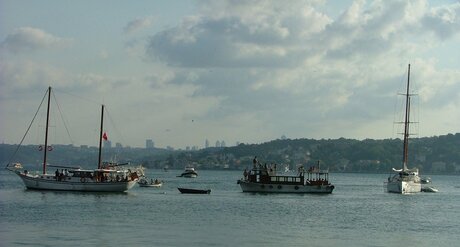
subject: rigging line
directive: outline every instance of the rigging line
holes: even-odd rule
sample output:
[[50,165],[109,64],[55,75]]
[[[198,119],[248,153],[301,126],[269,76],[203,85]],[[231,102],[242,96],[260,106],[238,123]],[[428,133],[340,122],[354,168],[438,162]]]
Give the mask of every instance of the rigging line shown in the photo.
[[55,89],[54,90],[54,91],[58,91],[58,92],[72,96],[76,98],[78,98],[85,101],[93,103],[99,105],[100,105],[102,104],[94,100],[90,99],[80,96],[67,92]]
[[52,92],[53,98],[57,106],[59,113],[60,116],[66,130],[66,131],[71,143],[74,144],[74,141],[73,141],[69,131],[68,127],[64,118],[64,116],[61,110],[60,105],[57,100],[56,96],[55,96],[54,92]]
[[120,132],[115,124],[114,120],[113,120],[111,115],[107,108],[105,109],[106,111],[106,115],[108,118],[110,122],[113,126],[113,129],[114,127],[116,133],[119,135],[120,135],[122,142],[126,143],[124,137],[121,132]]
[[36,117],[37,116],[40,109],[47,95],[49,89],[47,89],[37,110],[24,135],[13,154],[11,155],[5,168],[7,168],[13,158],[17,153],[29,131]]

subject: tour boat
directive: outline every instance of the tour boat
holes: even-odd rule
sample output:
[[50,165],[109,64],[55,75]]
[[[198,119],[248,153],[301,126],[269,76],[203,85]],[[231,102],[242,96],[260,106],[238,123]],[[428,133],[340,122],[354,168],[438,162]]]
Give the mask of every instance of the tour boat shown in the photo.
[[238,180],[237,182],[240,186],[243,192],[281,193],[332,193],[334,186],[329,181],[329,174],[328,170],[321,170],[318,161],[318,166],[310,167],[307,171],[302,167],[299,168],[298,176],[293,176],[277,175],[276,167],[269,168],[260,164],[255,163],[253,169],[248,173],[245,169],[244,177]]
[[401,169],[397,169],[393,168],[394,174],[389,176],[387,180],[384,184],[387,192],[394,193],[404,194],[411,193],[416,193],[421,192],[421,179],[419,175],[419,170],[416,168],[408,169],[408,151],[409,139],[410,111],[410,100],[412,95],[409,93],[410,83],[410,63],[408,69],[407,85],[405,97],[405,116],[404,125],[403,156],[402,165]]
[[180,177],[195,178],[199,175],[198,174],[193,167],[189,166],[187,166],[182,174],[179,176],[177,177]]
[[[105,192],[123,192],[129,190],[137,183],[138,177],[137,172],[114,164],[106,165],[102,164],[102,147],[103,131],[104,105],[102,105],[99,144],[99,159],[97,169],[90,170],[82,169],[78,167],[51,166],[61,168],[60,172],[58,168],[53,174],[47,172],[47,159],[48,151],[52,150],[48,144],[48,133],[50,113],[50,103],[52,90],[50,86],[47,91],[48,97],[47,114],[46,118],[44,148],[42,147],[39,149],[44,152],[42,171],[34,173],[26,170],[23,171],[8,169],[16,173],[22,180],[27,189],[65,191]],[[22,145],[22,141],[18,148]]]

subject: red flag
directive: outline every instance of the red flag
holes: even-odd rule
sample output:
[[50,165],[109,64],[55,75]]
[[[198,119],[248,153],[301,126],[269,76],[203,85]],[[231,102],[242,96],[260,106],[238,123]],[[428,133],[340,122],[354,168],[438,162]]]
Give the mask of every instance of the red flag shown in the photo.
[[106,142],[108,140],[108,136],[107,136],[106,132],[104,132],[102,137]]

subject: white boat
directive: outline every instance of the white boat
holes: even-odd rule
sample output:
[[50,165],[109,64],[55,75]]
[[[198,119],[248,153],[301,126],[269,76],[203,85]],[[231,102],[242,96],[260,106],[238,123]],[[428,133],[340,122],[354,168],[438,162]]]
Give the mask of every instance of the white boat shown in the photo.
[[421,192],[421,179],[417,168],[408,169],[408,154],[409,134],[410,114],[410,103],[411,95],[409,91],[410,85],[410,63],[408,69],[408,73],[406,93],[404,95],[406,99],[405,106],[404,134],[403,153],[402,169],[393,169],[393,171],[397,173],[389,176],[387,180],[384,184],[387,192],[394,193],[404,194]]
[[424,192],[433,192],[431,193],[439,192],[439,190],[431,186],[423,186],[421,190]]
[[423,177],[425,178],[421,178],[421,183],[424,184],[430,184],[432,181],[430,177]]
[[195,167],[187,166],[186,165],[184,172],[180,175],[178,177],[195,178],[199,175],[198,174],[194,168]]
[[17,163],[17,162],[15,163],[7,164],[7,168],[18,169],[23,169],[23,167],[21,163]]
[[318,167],[310,167],[306,173],[303,168],[299,169],[299,174],[296,176],[278,176],[275,169],[255,164],[253,168],[249,173],[245,170],[243,174],[243,178],[239,179],[237,182],[240,186],[243,192],[277,193],[332,193],[334,186],[329,181],[329,175],[328,170],[321,170],[318,162]]
[[46,123],[45,128],[45,144],[42,150],[44,153],[42,171],[39,173],[33,173],[26,170],[23,171],[13,170],[22,180],[27,189],[44,190],[69,191],[102,192],[123,192],[129,190],[137,183],[138,177],[137,172],[114,165],[106,166],[102,165],[102,143],[103,135],[102,131],[103,127],[104,105],[102,105],[101,116],[101,123],[99,149],[99,160],[97,169],[91,170],[85,170],[73,167],[55,166],[54,167],[66,168],[65,173],[63,168],[60,173],[58,168],[53,174],[47,173],[47,151],[51,150],[48,145],[48,132],[50,112],[51,86],[47,90],[48,97],[48,101]]
[[142,187],[153,187],[158,188],[162,186],[163,184],[163,182],[157,179],[153,180],[154,179],[149,180],[149,179],[145,177],[141,177],[138,182],[139,186]]

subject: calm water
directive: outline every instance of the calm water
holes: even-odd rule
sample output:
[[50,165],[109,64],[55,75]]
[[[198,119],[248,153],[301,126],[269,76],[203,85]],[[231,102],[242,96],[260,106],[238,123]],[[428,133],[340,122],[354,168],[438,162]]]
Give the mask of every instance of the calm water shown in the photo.
[[[330,178],[337,188],[330,195],[252,194],[242,193],[236,182],[242,172],[230,171],[199,171],[199,177],[195,179],[175,177],[183,171],[146,171],[150,177],[163,179],[165,183],[161,189],[136,187],[127,193],[113,194],[99,193],[51,192],[27,191],[17,175],[4,170],[0,172],[0,246],[217,246],[427,246],[458,246],[460,242],[460,176],[431,176],[440,193],[422,193],[414,195],[400,195],[384,193],[383,182],[387,176],[382,174],[331,174]],[[212,189],[211,195],[183,195],[176,190],[179,186],[195,188]]]

